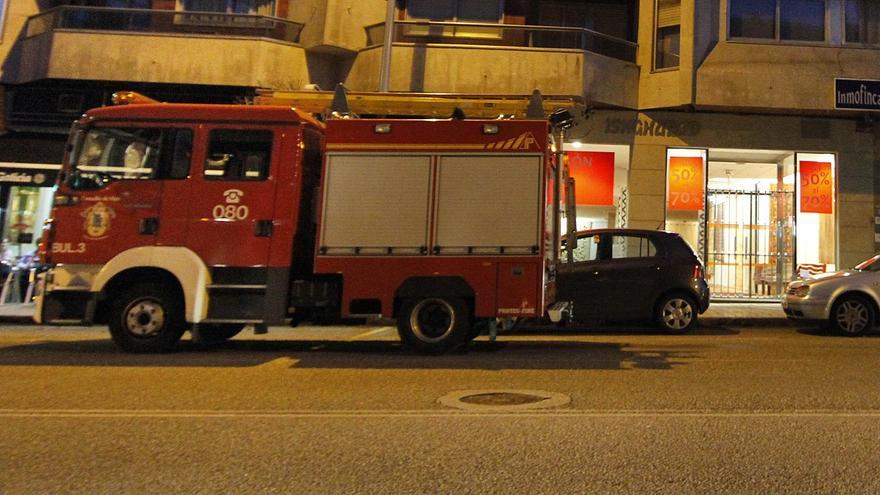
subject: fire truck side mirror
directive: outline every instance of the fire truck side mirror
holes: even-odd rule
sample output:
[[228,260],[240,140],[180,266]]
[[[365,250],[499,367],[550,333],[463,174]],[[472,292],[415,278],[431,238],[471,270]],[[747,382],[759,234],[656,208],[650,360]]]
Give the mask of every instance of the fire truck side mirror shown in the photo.
[[563,130],[571,128],[574,123],[574,118],[568,110],[561,108],[552,113],[549,117],[549,120],[553,127],[559,130]]

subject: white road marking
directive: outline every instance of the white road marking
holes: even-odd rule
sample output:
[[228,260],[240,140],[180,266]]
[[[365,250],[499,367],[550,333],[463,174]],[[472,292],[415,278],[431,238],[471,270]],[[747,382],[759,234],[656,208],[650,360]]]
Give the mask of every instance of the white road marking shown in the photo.
[[393,327],[387,326],[386,327],[382,327],[364,332],[360,334],[356,335],[349,339],[349,340],[353,341],[357,340],[361,340],[375,335],[393,330]]
[[278,368],[285,369],[294,367],[300,360],[287,357],[280,357],[256,366],[259,368],[267,368],[271,369]]

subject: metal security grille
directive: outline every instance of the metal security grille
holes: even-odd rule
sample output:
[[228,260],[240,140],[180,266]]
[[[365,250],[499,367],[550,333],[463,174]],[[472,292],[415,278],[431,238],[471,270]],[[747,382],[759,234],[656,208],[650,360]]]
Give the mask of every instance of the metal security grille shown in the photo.
[[728,298],[780,298],[786,281],[791,278],[794,260],[793,211],[794,194],[790,191],[759,191],[709,190],[707,200],[706,239],[707,244],[706,259],[708,281],[713,297]]

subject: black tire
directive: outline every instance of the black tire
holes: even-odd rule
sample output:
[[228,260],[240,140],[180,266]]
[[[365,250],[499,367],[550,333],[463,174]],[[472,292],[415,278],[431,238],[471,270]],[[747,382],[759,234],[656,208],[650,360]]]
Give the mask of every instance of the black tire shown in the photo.
[[446,352],[454,349],[465,343],[471,330],[471,320],[467,306],[464,301],[458,298],[446,297],[428,297],[424,298],[405,300],[398,315],[397,322],[398,332],[403,343],[419,352],[435,354]]
[[223,342],[232,338],[239,334],[244,329],[245,325],[243,324],[199,324],[198,331],[203,343],[210,344]]
[[489,328],[491,321],[490,319],[480,319],[473,322],[468,332],[466,337],[467,341],[471,341],[483,334],[489,335]]
[[829,320],[830,326],[833,331],[838,334],[853,337],[862,335],[873,327],[876,317],[873,306],[868,300],[863,297],[854,295],[844,296],[835,302],[832,308]]
[[694,300],[691,296],[681,293],[673,293],[664,296],[660,299],[655,307],[655,320],[657,325],[666,332],[676,334],[681,334],[689,331],[693,328],[697,321],[699,312],[696,304]]
[[125,351],[135,353],[157,353],[171,351],[183,334],[186,327],[184,319],[182,298],[177,291],[158,283],[139,283],[125,289],[111,301],[108,326],[114,343]]

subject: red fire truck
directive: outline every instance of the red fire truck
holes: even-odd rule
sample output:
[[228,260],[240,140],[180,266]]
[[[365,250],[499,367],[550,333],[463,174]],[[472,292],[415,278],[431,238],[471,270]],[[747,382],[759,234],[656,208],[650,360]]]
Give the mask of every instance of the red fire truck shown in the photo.
[[268,326],[350,317],[395,316],[402,341],[421,352],[442,352],[475,338],[480,324],[498,319],[542,316],[553,299],[553,209],[546,195],[552,177],[546,120],[477,120],[331,119],[325,124],[290,106],[134,103],[91,110],[73,126],[52,211],[43,238],[43,259],[52,266],[39,283],[35,320],[47,324],[107,324],[115,344],[129,352],[169,351],[188,329],[197,340],[216,341],[231,338],[249,324],[261,332]]

